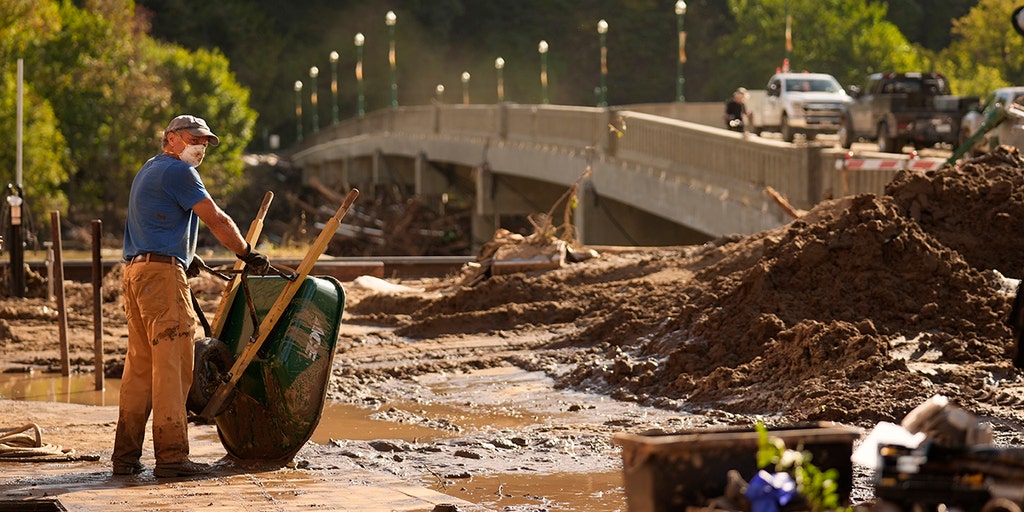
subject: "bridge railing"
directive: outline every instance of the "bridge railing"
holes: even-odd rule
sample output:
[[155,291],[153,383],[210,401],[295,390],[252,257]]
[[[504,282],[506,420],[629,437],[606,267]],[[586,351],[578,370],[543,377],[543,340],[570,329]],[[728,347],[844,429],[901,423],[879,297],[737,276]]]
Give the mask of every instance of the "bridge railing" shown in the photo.
[[323,129],[296,146],[295,151],[332,140],[363,135],[398,133],[516,144],[534,145],[543,150],[582,151],[592,147],[603,157],[674,174],[714,181],[726,188],[738,184],[771,187],[799,208],[809,208],[824,198],[865,193],[880,194],[897,171],[849,172],[836,165],[845,153],[820,143],[792,144],[768,138],[741,135],[721,128],[622,109],[547,105],[498,104],[494,105],[435,105],[402,107],[376,111],[358,119],[350,119]]
[[810,148],[754,137],[745,138],[740,134],[696,124],[633,112],[619,112],[624,128],[617,142],[616,157],[623,160],[643,163],[656,168],[666,169],[690,175],[699,174],[706,182],[709,175],[726,186],[730,183],[751,183],[761,187],[770,186],[789,198],[790,202],[803,206],[811,202],[808,169]]

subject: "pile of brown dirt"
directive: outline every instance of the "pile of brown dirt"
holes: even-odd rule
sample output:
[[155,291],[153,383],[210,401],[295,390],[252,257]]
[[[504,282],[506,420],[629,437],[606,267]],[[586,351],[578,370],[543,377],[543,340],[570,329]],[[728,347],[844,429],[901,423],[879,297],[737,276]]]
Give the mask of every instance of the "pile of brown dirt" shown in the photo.
[[825,202],[786,226],[749,236],[729,236],[703,246],[602,253],[602,258],[551,271],[492,277],[473,287],[427,296],[371,295],[350,306],[350,312],[370,321],[397,323],[399,335],[415,338],[541,328],[565,332],[536,354],[561,385],[643,402],[695,411],[718,409],[740,414],[784,416],[792,420],[833,420],[864,424],[897,420],[930,396],[939,392],[975,411],[1019,420],[1015,409],[1024,401],[1024,390],[1010,361],[1015,349],[1006,321],[1012,298],[1004,275],[1019,277],[1023,257],[1015,234],[1024,232],[1024,166],[1015,151],[1001,150],[995,155],[925,174],[903,172],[886,188],[886,197],[858,196]]

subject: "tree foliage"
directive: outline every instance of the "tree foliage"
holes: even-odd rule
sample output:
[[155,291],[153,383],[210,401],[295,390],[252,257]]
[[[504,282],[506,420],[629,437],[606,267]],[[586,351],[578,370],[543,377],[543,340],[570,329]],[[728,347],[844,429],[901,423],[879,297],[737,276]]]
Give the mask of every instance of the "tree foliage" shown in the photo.
[[1000,86],[1024,84],[1024,39],[1014,30],[1010,21],[1012,13],[1019,3],[1014,0],[980,0],[966,15],[954,21],[952,31],[952,41],[949,47],[942,51],[939,58],[945,68],[949,69],[952,84],[958,93],[983,96]]
[[[158,152],[162,129],[173,115],[187,112],[206,118],[218,133],[223,133],[221,146],[213,151],[202,171],[211,173],[224,188],[230,188],[241,174],[240,154],[251,138],[255,114],[248,106],[248,91],[236,81],[223,54],[206,51],[193,52],[149,38],[147,22],[136,15],[134,3],[121,0],[87,0],[75,3],[56,0],[0,0],[0,21],[15,20],[0,26],[16,29],[0,29],[0,56],[6,62],[25,61],[26,100],[25,183],[29,208],[66,208],[70,223],[83,223],[98,216],[112,226],[122,226],[131,180],[144,161]],[[11,72],[0,74],[0,127],[14,127],[13,94]],[[13,161],[14,150],[0,150],[0,162]]]
[[166,45],[152,45],[151,56],[158,65],[160,80],[170,88],[170,105],[176,106],[162,111],[160,119],[169,120],[176,115],[186,113],[197,113],[208,121],[220,140],[220,145],[209,149],[202,167],[205,182],[212,194],[225,195],[234,191],[240,184],[243,166],[241,157],[244,149],[252,137],[256,114],[248,107],[249,91],[238,84],[229,68],[228,60],[218,51],[199,50],[191,52],[183,48]]
[[[35,218],[41,218],[47,212],[53,210],[65,210],[67,206],[67,197],[61,186],[67,179],[67,168],[70,162],[67,156],[67,145],[50,104],[33,90],[30,85],[23,85],[23,115],[22,194],[27,198],[31,213]],[[15,145],[17,88],[16,73],[5,73],[0,79],[0,112],[10,112],[9,116],[0,115],[0,133],[11,134],[7,140],[13,143],[0,146],[0,178],[3,185],[16,184],[16,157],[17,150]]]
[[[864,0],[730,0],[729,5],[736,24],[736,31],[722,37],[718,43],[720,62],[728,62],[716,75],[715,86],[722,90],[729,90],[728,84],[760,87],[776,69],[781,68],[788,54],[791,71],[805,70],[832,74],[844,84],[858,83],[869,73],[882,70],[903,71],[920,69],[921,61],[918,51],[905,39],[896,27],[885,19],[885,5]],[[791,50],[787,52],[786,38],[787,12],[790,16]]]

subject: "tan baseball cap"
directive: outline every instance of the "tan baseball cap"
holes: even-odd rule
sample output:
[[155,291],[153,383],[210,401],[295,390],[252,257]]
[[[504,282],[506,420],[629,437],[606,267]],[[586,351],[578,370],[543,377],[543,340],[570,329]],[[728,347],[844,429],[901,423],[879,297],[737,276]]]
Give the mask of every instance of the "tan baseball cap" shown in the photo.
[[171,120],[164,133],[168,133],[181,130],[186,130],[194,136],[205,136],[210,137],[210,143],[214,146],[219,145],[219,137],[211,131],[204,119],[190,115],[179,115]]

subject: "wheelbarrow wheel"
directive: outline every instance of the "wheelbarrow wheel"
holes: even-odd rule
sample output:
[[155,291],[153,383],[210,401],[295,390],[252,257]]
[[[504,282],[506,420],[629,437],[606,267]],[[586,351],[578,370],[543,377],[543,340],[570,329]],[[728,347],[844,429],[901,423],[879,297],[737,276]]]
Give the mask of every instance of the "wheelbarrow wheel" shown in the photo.
[[186,401],[187,411],[197,414],[201,414],[222,382],[226,380],[227,373],[234,362],[233,354],[227,344],[215,338],[207,337],[195,341],[194,355],[193,381]]

